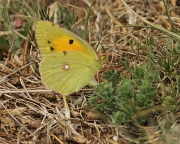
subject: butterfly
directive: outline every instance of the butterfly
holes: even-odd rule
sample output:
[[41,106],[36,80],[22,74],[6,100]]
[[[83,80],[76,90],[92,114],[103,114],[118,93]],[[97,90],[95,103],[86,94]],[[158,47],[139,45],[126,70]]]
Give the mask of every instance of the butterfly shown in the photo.
[[84,40],[77,35],[55,24],[48,21],[38,21],[36,25],[35,32],[36,41],[40,51],[41,57],[42,55],[42,60],[40,64],[40,69],[41,77],[44,83],[54,90],[64,95],[68,95],[81,89],[89,83],[94,79],[94,75],[97,74],[102,67],[105,60],[102,56],[98,56],[94,50],[89,43]]

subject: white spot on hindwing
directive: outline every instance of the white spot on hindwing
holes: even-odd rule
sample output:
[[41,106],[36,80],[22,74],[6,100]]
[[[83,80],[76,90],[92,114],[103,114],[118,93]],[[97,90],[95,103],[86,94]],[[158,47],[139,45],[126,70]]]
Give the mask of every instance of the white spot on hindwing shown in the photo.
[[62,69],[66,71],[70,69],[70,65],[66,62],[64,62],[62,66]]

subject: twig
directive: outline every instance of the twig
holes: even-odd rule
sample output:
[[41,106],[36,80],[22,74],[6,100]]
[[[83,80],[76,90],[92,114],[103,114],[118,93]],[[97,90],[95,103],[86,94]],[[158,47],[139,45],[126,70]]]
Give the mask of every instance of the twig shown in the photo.
[[0,84],[4,82],[5,82],[6,79],[15,73],[19,71],[32,64],[32,62],[18,69],[4,77],[0,80]]

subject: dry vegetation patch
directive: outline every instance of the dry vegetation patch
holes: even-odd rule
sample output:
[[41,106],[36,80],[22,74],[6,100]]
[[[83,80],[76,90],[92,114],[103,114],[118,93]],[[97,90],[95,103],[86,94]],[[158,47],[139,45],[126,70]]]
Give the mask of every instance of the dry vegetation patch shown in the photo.
[[[12,40],[9,44],[9,53],[0,44],[0,134],[0,144],[29,143],[34,143],[43,144],[47,143],[60,144],[64,143],[68,144],[85,143],[93,144],[101,143],[108,144],[135,142],[135,138],[145,136],[133,126],[130,128],[123,124],[118,126],[119,131],[112,121],[107,121],[89,108],[89,98],[93,90],[91,87],[84,87],[81,91],[72,94],[67,98],[71,114],[71,118],[67,119],[65,115],[62,96],[60,94],[48,89],[41,81],[38,68],[41,57],[37,48],[30,44],[28,35],[26,40],[22,40],[19,49],[14,50],[16,42]],[[120,60],[129,59],[129,65],[133,66],[137,61],[139,65],[147,61],[147,38],[153,37],[155,45],[154,53],[159,53],[166,56],[166,52],[164,51],[164,47],[168,47],[167,39],[164,33],[151,28],[136,16],[125,6],[121,0],[96,0],[91,10],[90,16],[88,20],[88,27],[90,32],[89,37],[89,43],[95,47],[100,43],[100,49],[103,48],[105,54],[109,56],[108,59],[99,75],[99,81],[104,81],[101,79],[103,72],[113,69],[120,70],[124,74],[129,74],[128,72],[120,62]],[[168,30],[174,30],[179,29],[179,15],[180,11],[178,7],[178,1],[173,0],[167,1],[167,5],[164,5],[163,1],[157,0],[124,0],[128,5],[132,9],[139,15],[158,26],[163,27]],[[85,12],[91,5],[91,1],[86,0],[78,1],[74,0],[67,1],[63,0],[63,5],[70,10],[74,9],[77,18],[75,23],[70,27],[84,29]],[[13,6],[17,4],[10,0],[8,6],[9,8],[10,20],[12,24],[13,30],[17,31],[24,28],[25,23],[30,19],[18,16],[18,12],[14,11]],[[159,134],[157,128],[149,126],[143,126],[144,133],[148,133],[146,139],[153,143],[159,142]],[[0,35],[9,38],[13,32],[0,31]],[[52,6],[53,2],[47,0],[45,3],[43,0],[41,7]],[[17,28],[17,17],[20,17],[21,24]],[[33,1],[26,1],[30,6],[37,3]],[[176,133],[176,129],[172,129],[171,133]],[[33,37],[33,27],[30,35]],[[166,91],[171,91],[166,86]],[[169,83],[168,77],[165,82]],[[175,118],[176,123],[179,118]],[[160,95],[163,92],[159,90]],[[167,7],[169,12],[167,15]],[[158,104],[157,100],[154,104]],[[170,22],[169,17],[172,17]],[[3,15],[1,16],[4,20]],[[168,116],[172,114],[167,114]]]

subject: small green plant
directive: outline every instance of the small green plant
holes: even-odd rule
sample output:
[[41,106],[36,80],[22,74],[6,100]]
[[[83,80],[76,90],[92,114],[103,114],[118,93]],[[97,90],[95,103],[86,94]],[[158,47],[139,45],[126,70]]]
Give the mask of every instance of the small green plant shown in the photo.
[[[99,85],[96,90],[90,98],[90,103],[92,107],[102,115],[103,114],[108,114],[111,119],[113,119],[114,123],[117,124],[123,124],[121,123],[130,124],[132,121],[132,116],[136,114],[139,111],[147,109],[153,106],[154,106],[154,99],[157,95],[156,86],[159,82],[160,81],[158,71],[153,69],[152,68],[152,67],[147,65],[143,65],[139,66],[136,65],[132,67],[131,71],[129,71],[129,78],[127,78],[126,74],[125,76],[121,75],[120,77],[120,71],[118,71],[112,70],[104,73],[104,79],[108,81],[100,84]],[[139,120],[140,123],[145,122],[147,118],[142,118],[144,119]],[[98,101],[102,101],[99,104]],[[128,63],[124,63],[125,65]],[[120,79],[121,76],[121,81]]]
[[[171,115],[177,115],[175,119],[179,119],[179,114],[177,114],[180,109],[180,79],[179,75],[180,61],[179,62],[180,56],[180,49],[178,41],[174,42],[171,38],[164,38],[165,46],[163,47],[157,48],[157,45],[152,37],[147,39],[147,49],[145,50],[147,55],[144,59],[144,62],[139,64],[139,56],[137,53],[137,62],[134,62],[132,66],[129,61],[125,57],[125,60],[120,62],[124,67],[125,70],[121,72],[117,70],[112,70],[104,73],[104,77],[105,82],[100,84],[95,90],[90,99],[90,106],[98,113],[103,117],[108,117],[118,128],[118,125],[137,126],[137,131],[141,132],[144,137],[144,131],[140,128],[152,125],[158,127],[162,130],[160,137],[162,141],[167,141],[167,139],[164,139],[167,133],[170,136],[175,136],[174,130],[172,134],[170,128],[162,127],[162,123],[157,120],[157,117],[161,116],[165,117],[165,113],[169,110]],[[137,136],[140,142],[143,138],[143,143],[146,138]],[[132,46],[134,48],[135,41]],[[175,120],[171,124],[175,124]],[[166,120],[165,118],[162,119]],[[138,45],[139,48],[139,42]]]

